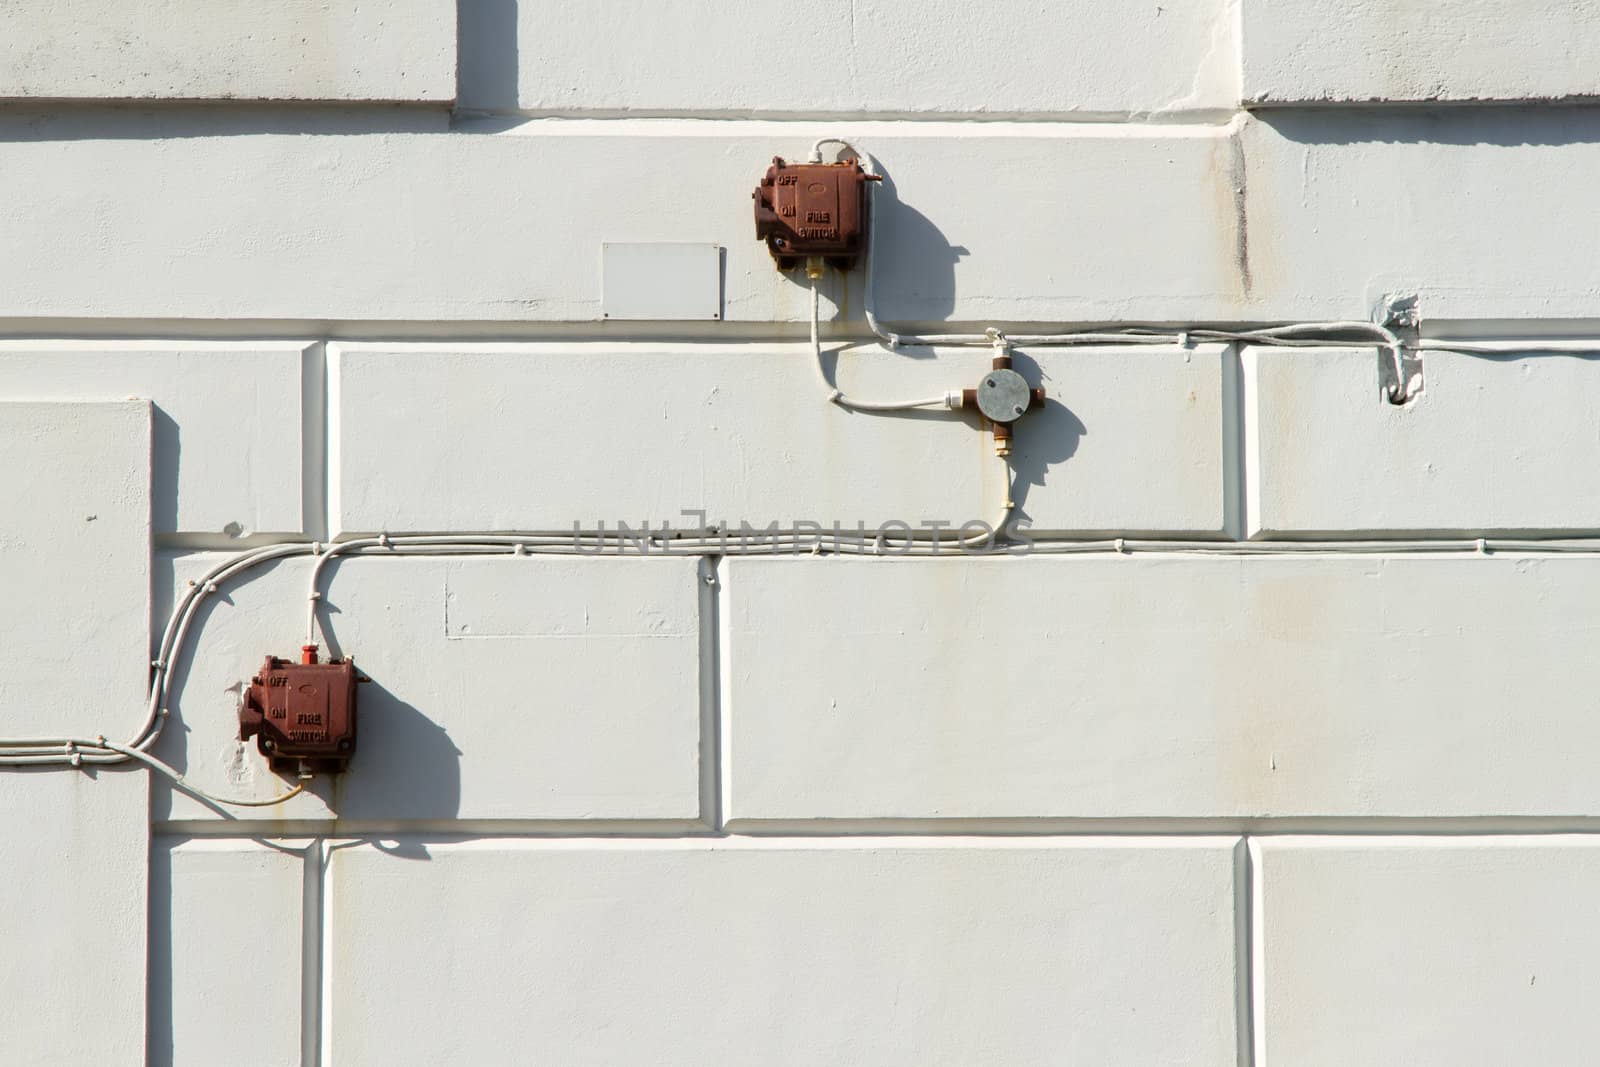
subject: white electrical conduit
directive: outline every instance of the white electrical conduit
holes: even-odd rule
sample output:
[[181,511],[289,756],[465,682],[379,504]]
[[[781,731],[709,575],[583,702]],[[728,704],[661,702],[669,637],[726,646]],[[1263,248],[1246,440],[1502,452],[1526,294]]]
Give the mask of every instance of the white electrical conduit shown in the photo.
[[948,391],[940,396],[908,401],[858,401],[843,394],[828,378],[824,369],[819,334],[819,295],[816,276],[809,273],[810,342],[814,367],[829,401],[846,409],[867,412],[905,411],[934,408],[943,409],[958,409],[961,405],[961,390]]
[[589,555],[635,551],[697,555],[744,555],[789,554],[804,550],[873,555],[925,555],[985,548],[1001,534],[1011,510],[1008,468],[1006,499],[999,524],[966,536],[949,538],[937,544],[907,535],[896,540],[879,533],[834,536],[813,531],[741,531],[739,543],[731,543],[728,534],[698,534],[684,538],[649,534],[641,550],[639,538],[619,534],[427,535],[363,538],[328,546],[299,542],[267,546],[226,559],[188,586],[169,616],[153,662],[146,716],[127,744],[63,735],[0,739],[0,767],[39,765],[105,765],[140,759],[187,791],[219,803],[236,803],[203,791],[148,754],[161,732],[168,713],[167,698],[170,675],[185,647],[190,628],[204,602],[227,581],[270,561],[307,554],[315,557],[309,597],[309,641],[316,644],[318,587],[324,567],[337,556],[371,554],[449,556],[480,554],[521,555],[535,554]]
[[[1069,346],[1115,344],[1180,344],[1204,341],[1235,342],[1284,347],[1348,347],[1363,340],[1375,343],[1389,355],[1394,381],[1387,389],[1389,401],[1399,405],[1407,400],[1402,340],[1390,329],[1374,322],[1350,320],[1315,323],[1302,323],[1243,330],[1228,330],[1194,327],[1176,331],[1145,327],[1129,327],[1006,337],[1011,346]],[[877,182],[871,182],[874,189],[868,211],[863,289],[863,308],[867,324],[875,336],[893,350],[905,345],[934,346],[993,346],[994,338],[989,334],[902,334],[885,329],[874,312],[874,265],[877,247]],[[811,149],[810,162],[822,162],[822,147],[832,143],[853,152],[868,175],[879,174],[874,159],[845,140],[829,137],[817,141]],[[860,410],[906,410],[902,407],[875,408],[859,401],[845,402],[823,378],[833,402]],[[813,346],[818,297],[812,280]],[[934,406],[923,402],[918,407]]]
[[102,736],[96,740],[99,745],[145,764],[155,771],[169,778],[178,788],[215,804],[243,807],[268,807],[283,803],[302,793],[309,776],[302,775],[301,779],[292,789],[273,798],[260,800],[222,797],[213,794],[190,783],[174,768],[140,749],[108,741]]
[[[613,534],[425,535],[362,538],[329,546],[300,542],[267,546],[225,560],[189,586],[167,621],[153,668],[146,720],[128,743],[77,737],[0,738],[0,766],[116,764],[133,758],[171,779],[179,788],[218,804],[264,806],[283,802],[302,788],[269,800],[233,800],[203,790],[148,752],[160,734],[167,712],[167,687],[172,668],[183,653],[190,627],[202,604],[225,582],[273,560],[308,555],[315,557],[311,603],[313,644],[316,632],[315,607],[321,596],[316,584],[325,566],[338,556],[567,555],[677,553],[687,556],[751,556],[801,553],[824,554],[946,556],[965,550],[1006,555],[1025,551],[1038,554],[1130,554],[1148,552],[1206,555],[1251,556],[1298,554],[1488,554],[1498,551],[1532,554],[1600,554],[1600,538],[1545,540],[1466,539],[1443,541],[1290,542],[1228,542],[1113,539],[1087,542],[1031,539],[1024,545],[1001,546],[989,532],[937,542],[907,536],[891,541],[877,531],[865,536],[807,530],[743,532],[735,544],[726,533],[704,532],[681,537],[652,534],[641,544],[638,538]],[[1009,492],[1000,527],[1002,531],[1011,509]]]

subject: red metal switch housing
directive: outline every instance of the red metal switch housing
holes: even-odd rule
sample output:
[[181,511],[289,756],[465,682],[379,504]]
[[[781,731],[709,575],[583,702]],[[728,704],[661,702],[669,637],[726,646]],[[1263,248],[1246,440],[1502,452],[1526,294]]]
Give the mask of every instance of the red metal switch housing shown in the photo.
[[880,177],[867,174],[855,159],[833,163],[789,163],[777,156],[754,193],[757,238],[765,240],[780,270],[791,270],[807,257],[823,257],[839,270],[849,269],[865,248],[866,182]]
[[258,675],[253,678],[240,711],[240,736],[243,741],[255,735],[259,750],[275,772],[310,771],[332,773],[343,771],[356,746],[358,675],[350,658],[317,664],[314,649],[299,663],[269,655]]

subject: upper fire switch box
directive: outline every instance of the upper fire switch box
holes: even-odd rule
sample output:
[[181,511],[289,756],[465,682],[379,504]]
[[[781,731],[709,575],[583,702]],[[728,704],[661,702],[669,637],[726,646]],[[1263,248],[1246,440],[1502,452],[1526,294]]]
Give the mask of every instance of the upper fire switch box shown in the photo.
[[866,182],[880,177],[867,174],[855,159],[833,163],[789,163],[777,156],[754,193],[757,238],[765,240],[780,270],[791,270],[807,257],[823,257],[840,270],[849,269],[865,247]]

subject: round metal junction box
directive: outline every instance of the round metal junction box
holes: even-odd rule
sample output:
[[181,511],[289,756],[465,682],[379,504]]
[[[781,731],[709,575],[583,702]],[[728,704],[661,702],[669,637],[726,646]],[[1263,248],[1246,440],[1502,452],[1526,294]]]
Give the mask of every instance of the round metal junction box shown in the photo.
[[992,422],[1007,423],[1017,420],[1028,410],[1033,393],[1023,376],[1012,369],[995,369],[986,374],[976,391],[977,406],[982,414]]

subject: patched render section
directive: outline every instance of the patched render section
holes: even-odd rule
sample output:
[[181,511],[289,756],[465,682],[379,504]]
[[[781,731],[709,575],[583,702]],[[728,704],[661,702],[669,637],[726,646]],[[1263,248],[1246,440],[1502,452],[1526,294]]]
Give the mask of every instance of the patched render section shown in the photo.
[[1241,55],[1242,51],[1242,0],[1222,0],[1212,17],[1206,47],[1196,63],[1188,92],[1139,117],[1164,121],[1179,113],[1206,110],[1210,102],[1221,100],[1240,100],[1242,95]]

